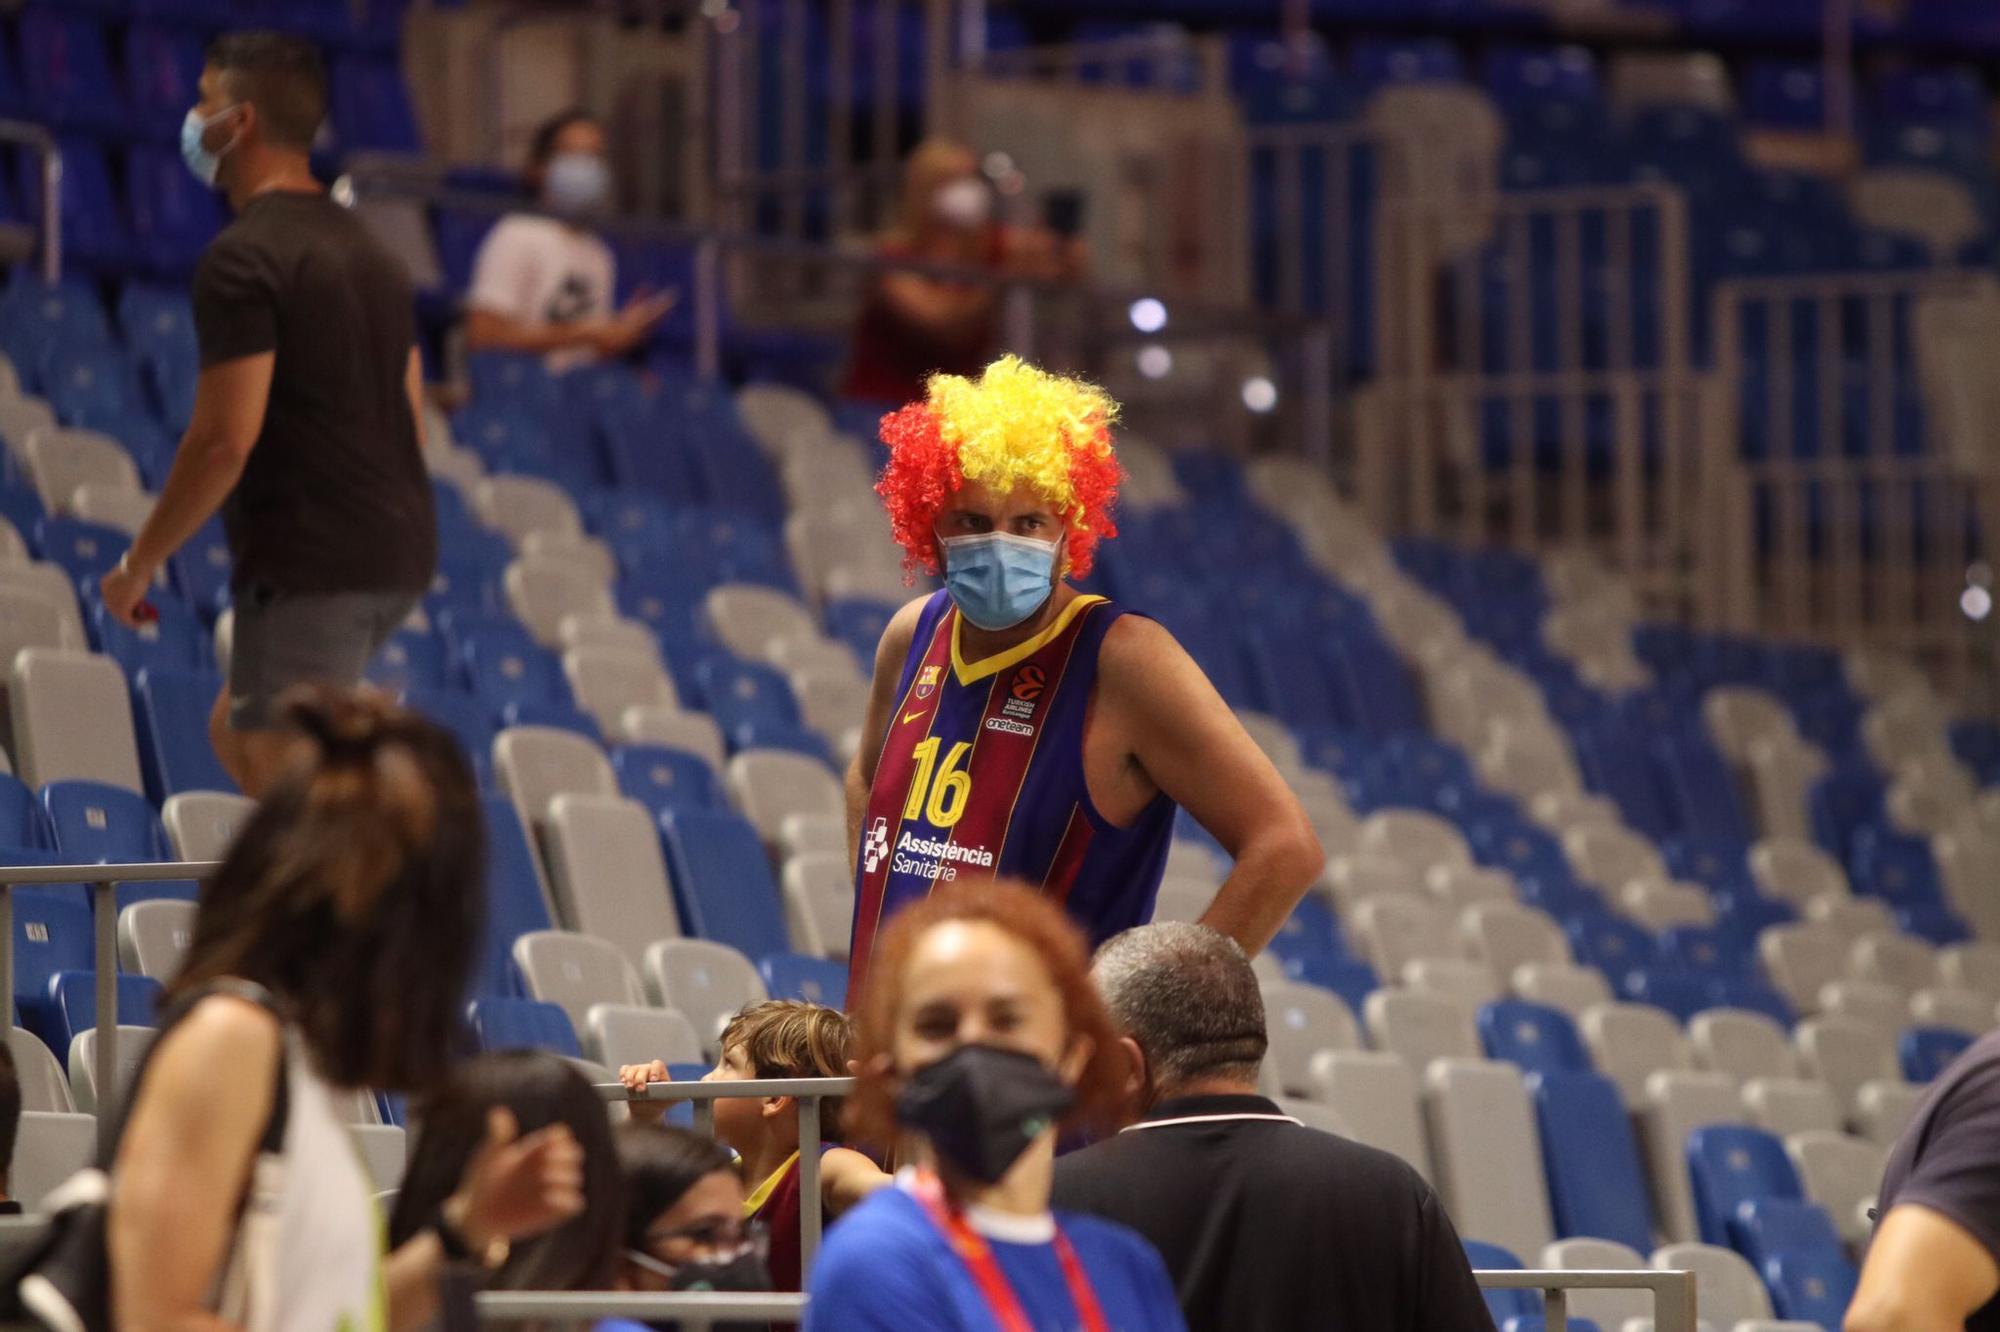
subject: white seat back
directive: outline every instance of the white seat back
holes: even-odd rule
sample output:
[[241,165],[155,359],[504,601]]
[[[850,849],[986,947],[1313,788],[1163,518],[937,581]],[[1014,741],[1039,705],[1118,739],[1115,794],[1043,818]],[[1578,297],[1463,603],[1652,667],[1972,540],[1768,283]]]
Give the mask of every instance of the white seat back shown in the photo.
[[662,665],[656,651],[603,647],[574,647],[565,652],[561,664],[577,705],[592,716],[606,735],[615,735],[628,708],[678,708],[679,700],[671,679]]
[[1439,1190],[1462,1238],[1497,1244],[1517,1254],[1537,1253],[1554,1237],[1538,1135],[1521,1075],[1512,1065],[1480,1059],[1449,1058],[1432,1065],[1425,1077],[1425,1105]]
[[659,939],[679,937],[682,931],[669,884],[659,833],[648,810],[633,800],[615,796],[563,794],[551,801],[546,840],[558,910],[568,927],[616,945],[635,970],[643,963],[646,947]]
[[659,745],[699,754],[707,760],[712,768],[720,770],[725,760],[725,748],[718,725],[709,714],[682,710],[677,707],[654,705],[627,708],[618,721],[617,732],[626,743]]
[[1356,1050],[1333,1050],[1316,1055],[1311,1064],[1311,1074],[1318,1099],[1332,1109],[1344,1126],[1345,1136],[1400,1157],[1428,1179],[1432,1177],[1432,1166],[1419,1112],[1417,1084],[1407,1062],[1393,1053]]
[[1454,958],[1460,955],[1452,916],[1441,907],[1424,897],[1375,895],[1360,903],[1353,913],[1354,930],[1379,977],[1399,977],[1411,961],[1424,957]]
[[1737,1009],[1711,1009],[1694,1015],[1686,1028],[1698,1065],[1709,1070],[1722,1073],[1741,1081],[1759,1077],[1789,1078],[1796,1073],[1796,1061],[1786,1031],[1772,1018],[1763,1013]]
[[657,942],[647,950],[644,970],[647,989],[654,1004],[674,1009],[686,1017],[692,1025],[708,1058],[719,1055],[719,1038],[728,1021],[749,1004],[769,998],[765,986],[750,960],[728,946],[704,940],[674,939]]
[[23,780],[37,788],[58,780],[94,780],[137,792],[143,790],[127,682],[118,664],[109,657],[31,646],[12,659],[8,693],[15,747],[13,758]]
[[1594,1005],[1612,1003],[1615,997],[1602,973],[1595,968],[1566,963],[1556,964],[1543,963],[1525,965],[1514,970],[1510,986],[1517,997],[1560,1010],[1574,1020],[1580,1019],[1583,1012]]
[[494,741],[494,766],[503,789],[511,796],[526,826],[539,830],[546,822],[553,799],[564,794],[610,796],[619,794],[616,776],[602,751],[588,739],[569,730],[538,726],[518,726],[502,730]]
[[1366,998],[1365,1015],[1372,1046],[1401,1056],[1420,1078],[1435,1059],[1479,1059],[1483,1054],[1472,1015],[1460,1002],[1435,995],[1406,990],[1377,989]]
[[[1647,1267],[1646,1258],[1625,1244],[1601,1239],[1578,1238],[1557,1241],[1543,1248],[1538,1266],[1557,1271],[1591,1271],[1638,1270]],[[1626,1319],[1651,1315],[1653,1301],[1649,1292],[1600,1289],[1571,1291],[1568,1303],[1574,1317],[1592,1320],[1600,1328],[1622,1328]]]
[[1864,1211],[1874,1204],[1883,1175],[1886,1152],[1876,1144],[1835,1131],[1811,1131],[1786,1136],[1786,1149],[1796,1167],[1808,1198],[1826,1209],[1843,1239],[1850,1244],[1865,1244],[1871,1226]]
[[1760,891],[1767,896],[1801,907],[1819,897],[1847,898],[1850,892],[1846,874],[1841,865],[1822,849],[1808,841],[1783,837],[1765,837],[1752,847],[1749,858],[1751,873]]
[[179,970],[190,943],[198,911],[196,903],[163,899],[132,903],[119,912],[117,927],[119,962],[121,970],[166,982]]
[[1358,1050],[1363,1046],[1354,1016],[1340,997],[1320,987],[1293,981],[1274,981],[1261,984],[1269,1043],[1267,1058],[1285,1095],[1309,1096],[1315,1088],[1310,1074],[1314,1056],[1323,1051]]
[[780,844],[784,819],[797,814],[815,814],[845,817],[845,794],[839,779],[823,764],[809,756],[778,750],[754,750],[737,754],[726,767],[726,783],[732,804],[754,825],[768,847]]
[[656,1059],[670,1065],[702,1062],[703,1054],[701,1043],[687,1017],[671,1010],[646,1006],[599,1004],[588,1010],[586,1030],[581,1033],[584,1049],[591,1059],[612,1069]]
[[1833,1089],[1845,1114],[1858,1114],[1860,1090],[1873,1081],[1902,1082],[1893,1033],[1873,1024],[1849,1018],[1826,1016],[1803,1021],[1796,1030],[1795,1039],[1802,1067],[1807,1074],[1817,1078]]
[[512,956],[532,998],[561,1006],[579,1036],[588,1029],[588,1013],[595,1004],[643,1004],[646,997],[637,974],[621,948],[603,939],[562,931],[534,931],[516,938]]
[[1770,1320],[1773,1310],[1763,1281],[1745,1259],[1727,1248],[1695,1242],[1667,1244],[1652,1255],[1651,1266],[1660,1271],[1692,1271],[1696,1276],[1697,1306],[1706,1320],[1719,1329],[1731,1329],[1745,1320]]
[[1643,1105],[1648,1077],[1659,1071],[1686,1071],[1695,1068],[1692,1052],[1678,1022],[1664,1010],[1645,1004],[1616,1003],[1594,1006],[1584,1012],[1580,1026],[1598,1071],[1617,1084],[1628,1108]]
[[256,807],[255,802],[242,795],[216,791],[192,791],[169,796],[162,806],[161,817],[167,836],[176,856],[187,861],[216,861],[225,856],[237,833]]
[[473,510],[484,524],[502,533],[517,551],[522,548],[529,533],[546,532],[558,536],[582,536],[583,526],[573,501],[558,485],[536,477],[509,474],[486,476],[472,488]]
[[24,1111],[67,1113],[76,1109],[65,1070],[40,1038],[22,1028],[10,1027],[7,1033],[7,1047],[14,1063]]
[[1369,816],[1361,823],[1360,848],[1363,853],[1383,856],[1426,871],[1433,866],[1442,865],[1469,868],[1473,865],[1470,849],[1456,827],[1440,816],[1422,811],[1403,809],[1386,809]]
[[1522,966],[1545,964],[1566,964],[1572,959],[1564,932],[1546,913],[1528,906],[1508,902],[1483,904],[1469,907],[1460,915],[1461,931],[1471,955],[1485,961],[1496,975],[1509,978]]
[[1744,1087],[1744,1104],[1751,1120],[1756,1126],[1783,1138],[1796,1133],[1838,1131],[1844,1121],[1843,1112],[1831,1089],[1816,1081],[1793,1078],[1764,1077],[1751,1079]]
[[1692,1201],[1686,1152],[1688,1134],[1710,1124],[1748,1124],[1748,1119],[1736,1082],[1724,1074],[1662,1070],[1647,1079],[1640,1117],[1652,1195],[1656,1201],[1660,1229],[1674,1241],[1692,1241],[1699,1237]]

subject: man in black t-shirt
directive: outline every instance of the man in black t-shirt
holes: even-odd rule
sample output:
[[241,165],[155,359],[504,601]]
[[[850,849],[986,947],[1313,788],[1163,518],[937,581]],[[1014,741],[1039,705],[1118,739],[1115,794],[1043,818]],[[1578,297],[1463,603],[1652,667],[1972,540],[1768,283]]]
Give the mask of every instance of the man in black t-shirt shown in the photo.
[[2000,1332],[2000,1032],[1983,1037],[1937,1078],[1889,1155],[1878,1197],[1878,1218],[1855,1296],[1843,1326],[1847,1332],[1925,1332],[1931,1329]]
[[1168,923],[1140,927],[1115,936],[1100,948],[1092,974],[1133,1060],[1134,1080],[1150,1110],[1116,1137],[1057,1160],[1053,1205],[1118,1221],[1148,1238],[1158,1248],[1175,1283],[1190,1332],[1293,1332],[1308,1328],[1367,1329],[1371,1332],[1492,1332],[1493,1324],[1455,1230],[1434,1192],[1410,1166],[1389,1154],[1303,1126],[1255,1091],[1268,1041],[1261,993],[1247,957],[1232,940],[1200,925]]
[[258,795],[285,760],[288,740],[273,728],[275,699],[290,686],[310,682],[352,685],[428,586],[437,556],[434,501],[421,451],[421,371],[408,273],[348,211],[333,203],[310,173],[307,154],[326,111],[326,77],[316,50],[297,39],[269,33],[237,33],[216,39],[200,81],[201,99],[182,126],[182,155],[198,178],[224,191],[238,218],[209,246],[194,277],[193,302],[201,365],[192,417],[154,511],[100,591],[108,611],[130,626],[144,618],[146,592],[168,558],[221,509],[232,557],[233,640],[227,685],[211,717],[211,734],[222,763],[247,794]]

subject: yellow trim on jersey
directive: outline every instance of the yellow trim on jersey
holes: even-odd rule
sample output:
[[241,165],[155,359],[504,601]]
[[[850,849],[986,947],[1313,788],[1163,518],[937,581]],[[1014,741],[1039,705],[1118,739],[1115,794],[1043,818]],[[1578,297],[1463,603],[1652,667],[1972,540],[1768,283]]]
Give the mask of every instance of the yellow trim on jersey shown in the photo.
[[1104,597],[1094,594],[1081,594],[1064,607],[1050,625],[1032,637],[1009,649],[977,662],[967,663],[961,653],[962,616],[955,615],[952,628],[951,657],[954,674],[961,685],[968,685],[996,674],[1030,657],[1066,630],[1077,615],[1092,605],[1106,601]]
[[799,1153],[796,1149],[780,1167],[761,1183],[745,1200],[743,1207],[743,1215],[746,1220],[753,1218],[768,1200],[780,1182],[799,1160]]

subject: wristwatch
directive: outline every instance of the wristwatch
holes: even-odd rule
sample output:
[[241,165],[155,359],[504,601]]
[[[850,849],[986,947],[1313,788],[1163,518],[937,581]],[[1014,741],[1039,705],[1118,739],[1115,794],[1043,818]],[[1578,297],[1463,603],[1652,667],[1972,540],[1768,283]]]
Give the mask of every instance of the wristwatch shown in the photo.
[[476,1251],[467,1240],[461,1227],[465,1205],[462,1200],[454,1198],[446,1201],[431,1227],[447,1259],[452,1262],[474,1262],[489,1272],[498,1270],[506,1262],[511,1250],[510,1242],[503,1237],[496,1237],[486,1245],[483,1251]]

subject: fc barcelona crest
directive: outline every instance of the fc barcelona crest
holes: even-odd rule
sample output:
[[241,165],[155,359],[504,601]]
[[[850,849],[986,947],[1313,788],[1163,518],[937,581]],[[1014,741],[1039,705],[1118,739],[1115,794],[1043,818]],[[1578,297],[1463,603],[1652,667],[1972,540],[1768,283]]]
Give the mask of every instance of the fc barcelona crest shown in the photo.
[[941,666],[929,665],[922,668],[917,681],[915,692],[918,699],[928,699],[936,689],[941,677]]

